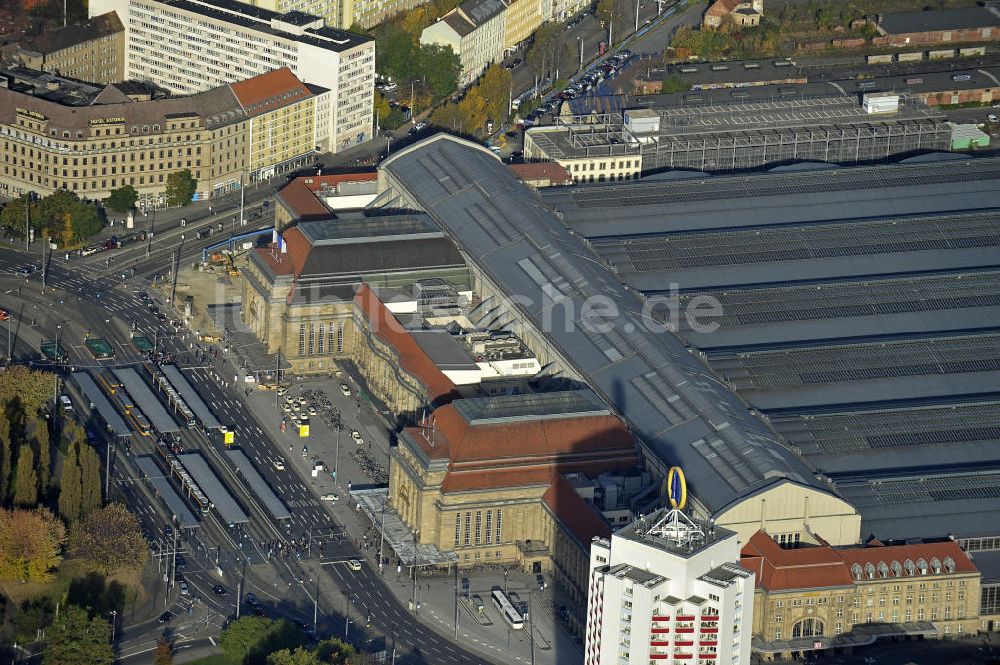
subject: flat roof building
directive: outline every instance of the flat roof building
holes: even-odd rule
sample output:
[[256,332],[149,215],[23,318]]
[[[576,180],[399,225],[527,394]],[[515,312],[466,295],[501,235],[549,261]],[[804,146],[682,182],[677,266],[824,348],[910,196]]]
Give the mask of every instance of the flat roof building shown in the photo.
[[997,203],[1000,199],[1000,158],[964,158],[954,154],[906,160],[903,164],[844,168],[826,165],[737,176],[697,174],[691,178],[540,191],[545,204],[558,211],[562,222],[586,239],[602,264],[613,266],[617,277],[648,299],[676,298],[680,310],[704,297],[720,308],[712,330],[694,326],[686,317],[674,317],[675,331],[718,378],[766,420],[770,429],[818,470],[862,514],[861,533],[894,539],[953,534],[960,540],[1000,536],[1000,475],[996,471],[1000,415],[994,387],[1000,383],[996,322],[1000,319],[1000,274],[998,270]]
[[[525,133],[524,148],[525,160],[555,160],[569,171],[575,183],[628,180],[670,169],[685,169],[710,172],[750,170],[765,166],[802,161],[845,163],[885,160],[889,156],[950,149],[952,130],[943,116],[904,99],[896,114],[870,115],[856,96],[834,91],[819,97],[758,95],[752,99],[750,90],[727,91],[729,98],[717,103],[676,99],[676,104],[660,105],[657,98],[645,98],[626,109],[559,118],[556,125],[529,128]],[[730,96],[738,92],[748,98],[743,100]]]
[[788,59],[771,60],[681,63],[667,66],[665,73],[669,76],[675,76],[689,85],[691,90],[723,89],[770,85],[793,85],[806,83],[809,79],[794,62]]
[[606,538],[593,539],[590,550],[590,573],[584,665],[616,665],[625,658],[636,662],[695,663],[725,663],[731,665],[750,665],[753,609],[750,598],[754,585],[754,574],[739,566],[740,540],[734,532],[692,520],[679,511],[663,509],[640,518]]
[[192,94],[287,66],[304,83],[330,90],[329,100],[316,113],[315,145],[334,153],[373,137],[374,39],[323,26],[323,19],[296,11],[282,14],[231,0],[92,0],[89,6],[91,16],[115,10],[126,27],[125,77],[153,83],[176,94]]
[[1000,11],[992,6],[891,13],[879,16],[876,24],[879,34],[888,37],[888,44],[895,46],[923,44],[987,41],[995,40],[1000,33]]

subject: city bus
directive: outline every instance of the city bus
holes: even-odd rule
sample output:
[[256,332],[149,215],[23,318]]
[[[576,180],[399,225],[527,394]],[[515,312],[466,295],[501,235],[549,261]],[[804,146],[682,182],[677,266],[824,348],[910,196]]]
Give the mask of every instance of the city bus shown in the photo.
[[524,620],[523,616],[514,606],[507,595],[500,589],[494,589],[492,593],[492,599],[495,606],[512,629],[524,629]]

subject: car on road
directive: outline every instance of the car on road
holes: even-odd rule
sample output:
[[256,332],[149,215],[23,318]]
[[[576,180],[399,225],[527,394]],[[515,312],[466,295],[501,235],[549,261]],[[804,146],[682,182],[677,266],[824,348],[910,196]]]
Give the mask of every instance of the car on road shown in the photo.
[[158,622],[162,624],[165,623],[169,623],[173,616],[171,612],[165,611],[158,617]]
[[359,431],[355,430],[351,430],[350,437],[359,445],[363,445],[364,441]]
[[311,632],[312,626],[308,623],[304,621],[298,620],[293,620],[292,623],[303,631],[307,633]]
[[276,460],[273,460],[273,465],[276,471],[284,471],[285,467],[282,460],[278,459],[274,459]]
[[356,559],[351,559],[346,563],[350,569],[354,571],[360,571],[362,567],[360,562]]
[[537,574],[536,577],[536,581],[539,586],[539,590],[543,591],[547,585],[545,578],[543,574]]
[[221,585],[217,584],[212,587],[213,592],[219,596],[226,596],[229,592]]
[[22,277],[28,277],[36,271],[36,267],[33,265],[26,265],[17,270],[17,274]]
[[335,502],[340,499],[338,493],[328,493],[321,496],[321,500],[331,502]]
[[187,566],[185,558],[182,555],[178,554],[175,557],[175,566],[177,570],[186,570]]
[[259,605],[259,601],[256,596],[252,593],[247,593],[245,597],[245,601],[248,605],[255,606]]
[[10,319],[10,314],[8,310],[1,308],[0,309],[0,321],[6,321]]
[[480,595],[477,594],[472,596],[472,602],[476,609],[479,614],[484,613],[484,604],[482,599]]
[[987,116],[987,120],[991,123],[997,123],[998,121],[998,116],[995,114],[990,114]]
[[187,584],[186,581],[181,581],[179,586],[180,590],[181,595],[189,595],[189,589]]
[[352,392],[350,388],[347,384],[343,383],[341,384],[340,385],[340,390],[344,396],[349,396],[353,393]]
[[166,524],[163,531],[166,537],[171,537],[173,533],[173,530],[171,526],[172,525]]

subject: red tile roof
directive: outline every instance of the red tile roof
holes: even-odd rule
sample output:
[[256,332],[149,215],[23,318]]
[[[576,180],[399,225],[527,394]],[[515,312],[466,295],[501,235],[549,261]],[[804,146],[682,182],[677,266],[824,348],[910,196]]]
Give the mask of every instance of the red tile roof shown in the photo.
[[954,573],[972,573],[978,571],[967,554],[953,541],[893,545],[877,544],[873,546],[834,548],[829,546],[803,547],[792,549],[783,549],[763,531],[758,531],[744,547],[741,553],[741,567],[756,573],[756,585],[769,591],[846,586],[856,583],[850,570],[856,563],[864,569],[870,562],[877,570],[881,561],[891,568],[894,560],[902,565],[907,560],[915,562],[922,559],[929,565],[934,557],[943,562],[949,556],[955,563]]
[[531,162],[519,164],[510,164],[507,168],[520,180],[526,182],[535,182],[546,181],[551,185],[563,185],[572,183],[572,178],[568,170],[556,162]]
[[298,228],[292,227],[285,230],[282,235],[286,248],[286,253],[280,253],[274,245],[255,249],[258,254],[277,275],[292,275],[299,276],[312,248],[311,244]]
[[251,116],[260,115],[275,109],[284,107],[313,96],[307,88],[286,66],[248,79],[229,84],[234,94],[246,112]]
[[584,548],[585,552],[589,551],[589,544],[594,537],[610,538],[612,531],[610,527],[594,506],[588,503],[579,495],[568,481],[560,475],[554,481],[543,497],[543,502],[549,507],[559,520]]
[[456,386],[435,364],[417,344],[413,338],[366,284],[361,284],[356,293],[354,301],[355,305],[369,320],[372,332],[396,350],[402,367],[424,385],[429,401],[436,404],[447,403],[458,396]]
[[369,182],[377,179],[377,173],[373,171],[366,172],[311,176],[302,176],[293,179],[277,193],[277,197],[284,203],[294,219],[306,221],[331,218],[332,213],[314,193],[325,187],[333,188],[342,183],[355,182]]
[[746,0],[716,0],[706,11],[705,15],[720,16],[725,16],[732,13],[738,5]]

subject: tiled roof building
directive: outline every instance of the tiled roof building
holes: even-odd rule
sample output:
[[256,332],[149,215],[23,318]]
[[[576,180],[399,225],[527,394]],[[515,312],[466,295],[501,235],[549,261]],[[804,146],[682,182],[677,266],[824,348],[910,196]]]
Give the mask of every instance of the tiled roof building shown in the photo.
[[404,429],[391,456],[389,502],[422,543],[457,554],[460,567],[483,563],[517,564],[526,570],[549,571],[581,602],[585,599],[589,543],[594,536],[610,537],[611,529],[594,506],[583,499],[562,475],[574,472],[595,476],[605,471],[634,469],[638,458],[631,432],[588,390],[522,395],[510,395],[459,400],[428,413],[417,426]]
[[980,573],[968,555],[952,540],[895,544],[873,540],[864,546],[848,547],[780,545],[766,533],[759,530],[741,550],[741,566],[754,573],[756,580],[754,623],[754,649],[768,656],[862,645],[887,636],[933,636],[975,633],[978,629]]

